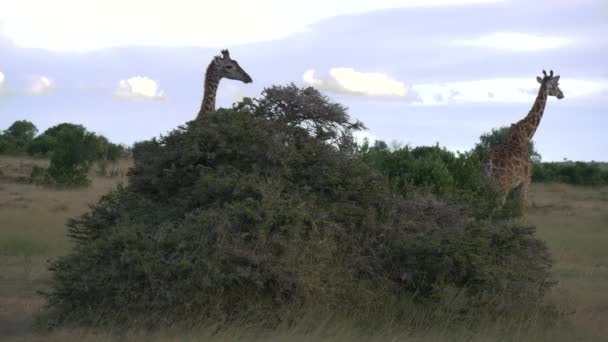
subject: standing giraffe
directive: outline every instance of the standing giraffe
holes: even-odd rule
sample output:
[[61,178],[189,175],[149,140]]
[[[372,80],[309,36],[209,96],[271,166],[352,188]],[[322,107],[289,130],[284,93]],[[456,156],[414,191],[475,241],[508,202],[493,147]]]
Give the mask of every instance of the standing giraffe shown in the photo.
[[531,179],[532,165],[529,154],[529,144],[539,125],[544,111],[548,96],[554,96],[561,100],[564,96],[559,87],[559,75],[553,77],[553,69],[548,76],[545,70],[543,71],[544,78],[537,77],[540,88],[536,99],[528,115],[516,123],[511,125],[506,141],[494,147],[490,152],[485,162],[485,173],[486,179],[491,180],[500,192],[500,207],[502,208],[510,191],[517,187],[521,186],[520,193],[520,212],[519,223],[525,223],[525,210],[527,205]]
[[197,118],[198,119],[204,114],[215,110],[215,102],[217,90],[219,83],[222,78],[237,80],[247,83],[251,83],[252,81],[251,77],[240,67],[237,61],[230,58],[229,51],[225,49],[221,51],[222,56],[215,56],[207,68],[205,77],[204,92],[203,100]]

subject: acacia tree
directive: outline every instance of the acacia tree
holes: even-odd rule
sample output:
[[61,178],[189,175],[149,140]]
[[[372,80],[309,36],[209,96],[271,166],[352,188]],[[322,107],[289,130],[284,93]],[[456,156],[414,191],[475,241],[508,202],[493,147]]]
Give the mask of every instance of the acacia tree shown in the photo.
[[333,102],[313,87],[300,88],[292,83],[285,86],[274,86],[264,89],[261,98],[257,99],[246,98],[234,106],[236,110],[244,110],[258,116],[262,116],[279,123],[285,124],[289,127],[305,132],[317,140],[333,144],[352,140],[352,132],[366,128],[362,122],[357,120],[352,123],[345,106]]

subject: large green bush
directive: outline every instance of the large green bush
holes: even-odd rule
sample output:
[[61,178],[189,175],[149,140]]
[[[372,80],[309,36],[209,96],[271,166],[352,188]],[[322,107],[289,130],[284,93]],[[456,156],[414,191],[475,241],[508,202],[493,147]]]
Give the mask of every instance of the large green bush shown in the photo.
[[296,319],[303,309],[372,317],[376,311],[395,312],[394,321],[411,313],[405,303],[411,300],[429,306],[448,302],[456,290],[464,303],[454,315],[484,312],[502,314],[538,304],[547,288],[549,261],[545,246],[532,236],[532,230],[501,223],[493,224],[472,220],[461,206],[440,201],[430,196],[411,195],[406,198],[391,190],[388,179],[359,157],[351,132],[362,124],[350,122],[344,108],[330,101],[311,88],[302,89],[292,86],[267,88],[260,100],[245,100],[233,110],[219,110],[175,130],[163,137],[134,145],[135,167],[129,172],[129,183],[104,196],[87,214],[70,221],[70,235],[75,244],[72,253],[52,263],[53,280],[50,292],[48,318],[57,323],[161,325],[190,324],[247,318],[275,324]]

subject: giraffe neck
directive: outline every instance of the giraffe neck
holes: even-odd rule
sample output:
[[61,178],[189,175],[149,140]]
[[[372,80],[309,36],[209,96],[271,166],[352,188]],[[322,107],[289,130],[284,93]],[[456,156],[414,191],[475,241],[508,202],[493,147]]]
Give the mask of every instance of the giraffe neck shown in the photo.
[[197,118],[199,118],[204,114],[215,110],[215,104],[217,89],[219,84],[220,78],[215,70],[213,62],[211,62],[206,71],[204,87],[204,93],[202,102],[200,110],[198,114]]
[[546,88],[543,83],[540,88],[536,99],[531,109],[526,117],[515,124],[520,132],[520,136],[528,141],[530,141],[534,135],[539,125],[542,118],[548,97],[546,92]]

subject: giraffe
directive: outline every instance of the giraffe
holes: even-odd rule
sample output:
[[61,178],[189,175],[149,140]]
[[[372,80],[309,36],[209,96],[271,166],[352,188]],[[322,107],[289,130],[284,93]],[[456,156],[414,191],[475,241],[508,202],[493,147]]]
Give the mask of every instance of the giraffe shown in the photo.
[[225,49],[221,51],[221,56],[215,56],[208,66],[206,72],[205,78],[203,99],[200,110],[197,116],[197,119],[206,113],[210,112],[215,110],[215,102],[217,90],[220,80],[223,78],[238,80],[244,83],[251,83],[252,79],[239,65],[237,61],[230,58],[229,51]]
[[554,76],[552,69],[549,75],[543,70],[544,78],[536,77],[540,87],[534,104],[526,117],[511,125],[506,141],[492,148],[485,161],[485,177],[497,187],[500,195],[499,209],[504,206],[507,196],[511,190],[520,187],[520,215],[518,220],[521,224],[526,222],[525,212],[527,205],[531,179],[532,165],[529,154],[529,144],[539,125],[549,96],[554,96],[558,99],[565,98],[559,87],[559,75]]

